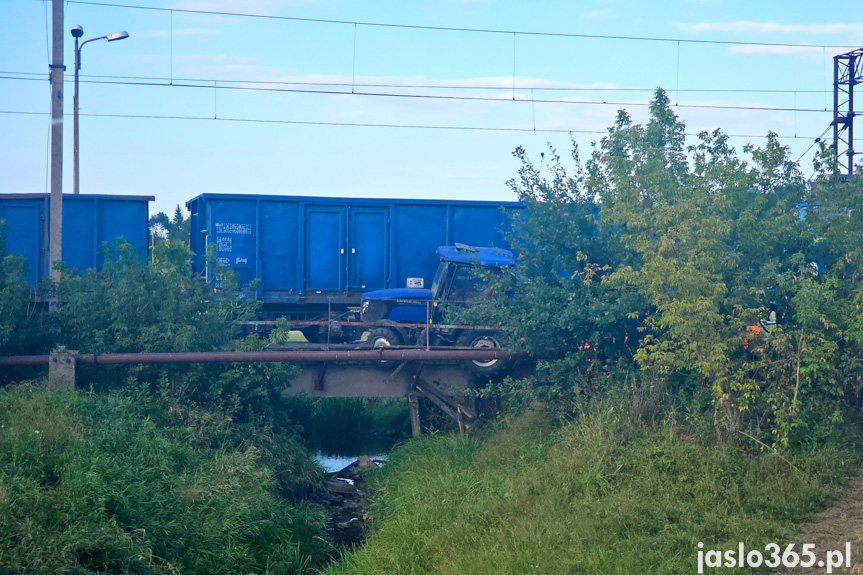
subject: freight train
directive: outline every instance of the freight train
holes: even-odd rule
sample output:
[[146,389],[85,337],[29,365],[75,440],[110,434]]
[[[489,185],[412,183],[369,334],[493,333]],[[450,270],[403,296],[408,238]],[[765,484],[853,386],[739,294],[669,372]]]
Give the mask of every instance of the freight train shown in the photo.
[[[344,198],[231,194],[202,194],[186,202],[191,218],[190,247],[195,255],[194,268],[218,289],[221,269],[231,269],[242,286],[257,278],[256,298],[262,303],[260,320],[266,322],[282,316],[296,322],[359,321],[363,293],[398,288],[431,288],[440,258],[438,247],[460,244],[479,247],[505,248],[515,213],[525,208],[518,202]],[[148,253],[148,205],[153,196],[64,195],[63,261],[71,268],[81,270],[101,267],[100,244],[122,237],[134,245],[143,259]],[[0,218],[6,221],[6,252],[23,255],[28,261],[27,280],[35,287],[48,273],[49,196],[45,194],[0,194]],[[301,329],[309,341],[353,339],[357,331],[337,326],[335,332],[327,326],[311,325]]]
[[[141,257],[146,260],[148,247],[148,204],[155,199],[150,196],[91,195],[63,195],[63,224],[62,259],[69,268],[82,271],[87,269],[101,267],[103,262],[99,247],[105,242],[114,243],[120,236],[134,245]],[[49,275],[49,234],[50,195],[18,193],[14,194],[0,194],[0,220],[5,220],[6,252],[23,256],[27,261],[27,280],[34,288]]]
[[[261,320],[269,321],[282,316],[294,321],[358,322],[362,294],[378,290],[400,288],[430,288],[440,261],[438,247],[459,244],[483,247],[507,248],[506,237],[512,226],[514,213],[524,209],[524,204],[513,202],[305,197],[292,196],[203,194],[186,203],[191,216],[191,244],[197,271],[218,287],[218,271],[212,270],[206,253],[211,252],[218,266],[232,270],[241,285],[255,278],[260,281],[256,296],[262,303]],[[348,341],[359,334],[343,325],[327,326],[314,325],[301,328],[308,341]]]

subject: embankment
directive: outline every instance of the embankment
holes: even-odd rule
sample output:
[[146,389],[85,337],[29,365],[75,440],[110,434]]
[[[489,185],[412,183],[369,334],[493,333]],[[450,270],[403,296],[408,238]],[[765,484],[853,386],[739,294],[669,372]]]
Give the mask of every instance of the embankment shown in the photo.
[[752,546],[793,538],[796,523],[827,505],[858,466],[860,458],[851,439],[838,437],[826,444],[805,446],[781,457],[754,447],[718,445],[669,420],[666,424],[620,424],[612,410],[601,416],[554,427],[544,413],[532,413],[502,425],[480,437],[436,436],[408,442],[397,448],[375,481],[372,534],[367,544],[330,569],[332,574],[544,574],[594,573],[629,575],[636,573],[695,573],[698,541],[713,549],[733,548],[741,540]]

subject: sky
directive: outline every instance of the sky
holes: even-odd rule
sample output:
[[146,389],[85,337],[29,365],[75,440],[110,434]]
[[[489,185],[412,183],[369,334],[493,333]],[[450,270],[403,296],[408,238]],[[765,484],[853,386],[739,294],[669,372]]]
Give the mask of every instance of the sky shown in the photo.
[[[832,120],[832,56],[863,45],[863,16],[848,21],[849,2],[797,0],[585,0],[581,1],[441,0],[388,1],[378,0],[148,0],[67,2],[64,27],[84,26],[84,40],[125,29],[131,38],[116,42],[92,42],[83,49],[81,76],[81,193],[156,196],[150,212],[167,211],[204,192],[358,197],[516,200],[506,183],[520,167],[512,152],[521,145],[536,162],[550,144],[566,159],[575,140],[584,159],[622,108],[642,123],[654,88],[666,89],[694,144],[698,131],[723,129],[743,156],[744,144],[763,145],[766,132],[776,131],[807,174],[811,173],[812,144]],[[50,0],[0,0],[0,193],[48,191]],[[67,89],[64,152],[64,192],[72,189],[72,101],[73,41],[66,32]],[[573,37],[547,34],[665,38],[669,41]],[[700,40],[811,45],[815,47],[704,43]],[[243,13],[274,18],[199,13],[194,11]],[[428,28],[482,29],[502,32],[459,31]],[[399,24],[426,28],[375,26],[370,24]],[[781,111],[737,108],[797,108]],[[168,9],[146,10],[116,4]]]

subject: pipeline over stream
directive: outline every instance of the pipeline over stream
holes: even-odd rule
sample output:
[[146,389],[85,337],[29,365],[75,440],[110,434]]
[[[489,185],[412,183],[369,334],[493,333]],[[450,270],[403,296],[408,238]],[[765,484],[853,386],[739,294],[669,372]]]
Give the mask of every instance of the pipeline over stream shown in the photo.
[[[75,362],[81,364],[102,365],[206,363],[302,362],[405,361],[500,360],[512,359],[514,354],[500,350],[458,349],[393,348],[394,347],[369,350],[264,351],[256,352],[160,352],[92,354],[74,354]],[[0,357],[0,365],[48,365],[51,355],[32,355],[30,356],[10,356]]]

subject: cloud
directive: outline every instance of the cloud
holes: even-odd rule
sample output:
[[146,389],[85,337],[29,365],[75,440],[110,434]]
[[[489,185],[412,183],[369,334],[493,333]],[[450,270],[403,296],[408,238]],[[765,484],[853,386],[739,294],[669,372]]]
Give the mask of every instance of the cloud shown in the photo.
[[[526,129],[594,130],[602,133],[582,135],[585,142],[599,138],[614,121],[618,108],[626,108],[636,122],[647,121],[649,110],[645,105],[590,105],[586,102],[621,101],[644,104],[650,101],[648,95],[555,91],[542,88],[619,88],[613,84],[582,84],[525,76],[516,76],[516,86],[534,86],[536,99],[560,100],[560,103],[538,102],[532,105],[529,101],[531,91],[522,89],[516,92],[517,102],[512,102],[512,76],[464,78],[431,78],[424,76],[356,76],[356,84],[420,85],[452,87],[436,89],[368,87],[356,91],[400,94],[427,94],[489,97],[496,101],[476,101],[412,98],[366,97],[350,95],[351,76],[304,74],[288,69],[264,66],[259,58],[248,57],[198,55],[178,57],[175,61],[175,74],[193,78],[244,81],[246,86],[279,87],[309,90],[346,91],[344,94],[318,96],[269,92],[237,92],[226,98],[219,96],[219,115],[243,117],[259,114],[263,118],[381,124],[505,126]],[[721,127],[730,134],[764,134],[770,128],[786,135],[794,128],[794,113],[776,111],[719,109],[678,107],[674,109],[687,124],[689,133]],[[692,100],[685,98],[679,102],[731,106],[763,106],[764,102],[740,100]],[[274,86],[255,82],[295,82],[307,85]],[[486,86],[488,90],[467,89],[467,86]]]
[[[769,46],[747,45],[742,45],[738,46],[730,46],[729,51],[733,53],[752,55],[779,56],[810,56],[820,58],[823,54],[822,49],[818,47],[788,46]],[[830,54],[832,57],[833,53],[831,50]]]
[[200,77],[205,79],[257,80],[265,81],[270,80],[273,75],[284,72],[277,68],[262,65],[258,57],[243,57],[217,54],[209,55],[179,54],[174,56],[175,69],[188,76]]
[[315,3],[319,0],[245,0],[239,4],[236,0],[178,0],[173,7],[177,9],[235,13],[246,13],[260,15],[276,15],[288,8]]
[[[175,69],[181,70],[183,75],[195,78],[238,81],[250,84],[270,82],[282,82],[324,86],[333,85],[348,87],[361,84],[376,84],[375,91],[387,91],[386,85],[401,86],[408,85],[441,87],[434,93],[449,93],[444,87],[451,88],[455,91],[475,95],[492,96],[494,90],[511,91],[513,84],[513,76],[474,77],[470,78],[431,78],[423,75],[403,76],[386,76],[360,75],[353,77],[349,74],[302,74],[290,69],[263,65],[259,57],[240,57],[228,55],[187,55],[175,55]],[[620,85],[613,83],[578,83],[525,76],[515,76],[515,86],[521,97],[532,88],[537,91],[545,89],[549,90],[574,89],[587,91],[616,89]],[[409,93],[413,89],[396,87],[391,89]],[[470,87],[488,88],[490,90],[474,90]]]
[[686,3],[691,4],[705,6],[714,7],[722,5],[722,0],[684,0]]
[[830,23],[808,24],[782,24],[770,22],[735,21],[737,22],[722,22],[678,23],[674,24],[679,28],[690,33],[719,32],[737,32],[761,34],[848,34],[863,35],[863,23]]
[[609,9],[599,9],[588,12],[583,15],[583,18],[592,20],[605,19],[611,17],[614,13]]
[[217,30],[208,28],[179,28],[181,29],[167,30],[154,30],[139,32],[135,33],[136,37],[149,37],[156,38],[171,37],[172,35],[175,37],[192,37],[213,36],[221,34],[221,32]]

